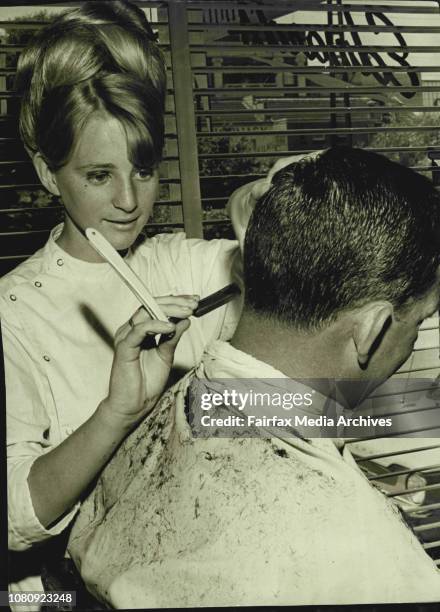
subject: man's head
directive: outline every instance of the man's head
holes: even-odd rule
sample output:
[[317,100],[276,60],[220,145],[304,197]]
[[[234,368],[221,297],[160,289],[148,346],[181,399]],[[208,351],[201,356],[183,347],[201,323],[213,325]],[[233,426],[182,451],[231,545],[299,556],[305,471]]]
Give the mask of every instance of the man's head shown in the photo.
[[[300,332],[315,334],[341,320],[350,321],[352,338],[360,368],[365,370],[380,346],[382,353],[391,339],[390,324],[398,335],[390,359],[388,375],[408,356],[415,338],[418,324],[437,307],[436,275],[440,260],[440,196],[428,179],[379,155],[356,149],[340,147],[327,150],[313,158],[306,158],[283,169],[274,176],[271,189],[258,201],[247,230],[244,251],[246,308],[258,316],[283,323]],[[404,323],[406,331],[396,329]]]

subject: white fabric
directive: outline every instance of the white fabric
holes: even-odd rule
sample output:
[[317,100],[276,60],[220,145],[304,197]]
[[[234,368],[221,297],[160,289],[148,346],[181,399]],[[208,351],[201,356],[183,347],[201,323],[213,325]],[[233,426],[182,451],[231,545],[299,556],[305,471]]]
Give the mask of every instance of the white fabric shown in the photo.
[[[189,374],[163,397],[157,407],[126,442],[102,474],[96,488],[83,505],[70,537],[69,550],[89,588],[105,602],[116,608],[141,608],[221,606],[353,604],[440,601],[440,574],[411,531],[404,525],[396,508],[368,482],[355,463],[347,447],[340,452],[332,441],[327,439],[193,438],[184,412],[186,393],[194,374]],[[236,378],[285,378],[283,374],[220,341],[210,346],[195,374],[199,379]]]
[[[63,226],[57,226],[45,247],[0,280],[0,310],[5,359],[7,408],[9,547],[14,550],[21,550],[61,532],[74,516],[77,506],[53,528],[45,529],[39,522],[33,510],[27,482],[28,473],[34,460],[57,445],[91,416],[102,399],[106,397],[113,354],[112,342],[116,330],[125,323],[140,305],[107,263],[93,264],[73,258],[60,248],[55,241]],[[126,261],[142,279],[153,295],[182,294],[198,294],[202,297],[237,279],[232,277],[239,267],[240,258],[236,242],[224,240],[187,240],[183,233],[169,235],[160,235],[145,241],[126,256]],[[180,342],[176,352],[175,367],[185,372],[198,361],[207,342],[219,337],[230,337],[234,331],[240,309],[239,299],[199,319],[193,318],[191,326]]]

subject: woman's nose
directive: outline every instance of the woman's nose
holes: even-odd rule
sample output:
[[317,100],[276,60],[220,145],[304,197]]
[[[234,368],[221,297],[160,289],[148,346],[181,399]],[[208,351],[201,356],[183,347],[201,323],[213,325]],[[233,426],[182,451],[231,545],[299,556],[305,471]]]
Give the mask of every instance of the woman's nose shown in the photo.
[[117,184],[112,203],[114,207],[125,211],[130,212],[136,209],[137,205],[136,194],[131,179],[122,180]]

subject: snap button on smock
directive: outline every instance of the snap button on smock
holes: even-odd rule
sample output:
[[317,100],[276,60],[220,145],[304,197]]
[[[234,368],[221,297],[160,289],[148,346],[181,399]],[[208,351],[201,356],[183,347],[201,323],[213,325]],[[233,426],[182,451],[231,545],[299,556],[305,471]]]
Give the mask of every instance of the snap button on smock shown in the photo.
[[38,281],[35,281],[34,285],[39,288],[42,286],[42,283]]
[[11,301],[16,301],[17,299],[17,298],[14,294],[10,294],[10,296],[9,296]]
[[43,359],[48,362],[50,361],[50,357],[47,355],[45,355],[44,354]]
[[63,259],[59,258],[57,261],[57,265],[59,266],[63,266],[64,264],[64,263]]

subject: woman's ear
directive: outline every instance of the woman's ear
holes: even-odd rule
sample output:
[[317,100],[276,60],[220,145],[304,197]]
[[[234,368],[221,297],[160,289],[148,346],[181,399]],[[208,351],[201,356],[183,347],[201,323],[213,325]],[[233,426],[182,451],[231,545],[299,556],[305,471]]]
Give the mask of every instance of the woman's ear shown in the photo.
[[356,323],[353,328],[352,336],[357,353],[358,363],[361,369],[365,369],[370,359],[380,344],[389,326],[392,322],[393,310],[393,306],[388,302],[372,302],[359,309]]
[[56,178],[54,173],[49,167],[44,159],[40,153],[36,153],[32,159],[34,167],[38,175],[41,182],[48,191],[54,195],[60,196],[60,192],[58,188]]

